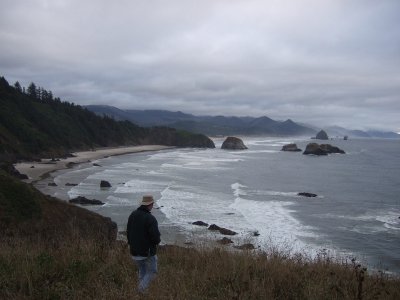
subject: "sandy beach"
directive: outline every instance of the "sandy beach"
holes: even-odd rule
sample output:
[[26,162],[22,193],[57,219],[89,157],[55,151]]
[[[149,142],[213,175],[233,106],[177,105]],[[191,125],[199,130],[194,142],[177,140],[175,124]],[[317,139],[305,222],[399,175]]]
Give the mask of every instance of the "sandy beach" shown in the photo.
[[155,151],[173,148],[175,148],[170,146],[156,145],[143,145],[139,146],[118,147],[108,148],[99,148],[92,151],[73,152],[74,157],[70,157],[65,159],[61,159],[54,161],[50,159],[43,159],[39,162],[23,162],[15,164],[15,167],[20,173],[25,174],[30,178],[24,182],[35,182],[42,179],[48,174],[55,171],[68,168],[74,164],[84,163],[110,156],[120,155],[148,151]]
[[[68,200],[67,190],[65,186],[49,186],[49,182],[53,182],[56,171],[70,168],[78,164],[88,163],[95,160],[112,156],[149,151],[157,151],[175,148],[175,147],[159,145],[144,145],[140,146],[121,147],[109,148],[100,148],[93,151],[73,152],[74,157],[53,161],[50,159],[43,159],[39,162],[24,162],[15,164],[15,168],[21,173],[26,175],[30,178],[22,181],[35,184],[33,185],[45,194],[53,196],[57,193],[59,198],[63,200]],[[156,217],[160,224],[160,230],[162,234],[162,244],[173,244],[182,246],[186,245],[187,239],[186,235],[177,227],[171,224],[163,224],[165,220],[165,216],[157,206],[152,212]],[[118,224],[119,230],[124,232],[126,224]],[[119,239],[125,239],[124,235],[119,235]],[[96,207],[85,207],[87,209],[92,210]],[[139,204],[140,199],[137,199]]]

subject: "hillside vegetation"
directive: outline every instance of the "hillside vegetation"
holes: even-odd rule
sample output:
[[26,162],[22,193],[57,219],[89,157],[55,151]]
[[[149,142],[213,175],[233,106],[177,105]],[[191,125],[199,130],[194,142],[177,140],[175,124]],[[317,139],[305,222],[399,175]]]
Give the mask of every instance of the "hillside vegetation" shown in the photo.
[[354,261],[337,262],[322,254],[312,261],[300,255],[290,256],[275,251],[265,252],[234,252],[218,248],[199,247],[195,249],[172,246],[164,246],[159,248],[159,274],[146,295],[142,296],[137,293],[137,270],[131,259],[126,242],[116,241],[116,225],[109,219],[59,200],[41,194],[31,186],[0,172],[0,299],[173,299],[177,300],[196,299],[378,299],[400,299],[400,279],[391,278],[383,273],[369,274],[367,270]]
[[194,134],[165,127],[144,128],[127,121],[118,121],[106,116],[98,116],[82,107],[53,97],[52,93],[31,83],[26,90],[17,82],[11,87],[4,77],[0,77],[0,161],[14,161],[18,159],[29,159],[42,157],[63,156],[71,151],[91,149],[97,147],[128,145],[157,144],[185,147],[214,147],[213,141],[201,134]]

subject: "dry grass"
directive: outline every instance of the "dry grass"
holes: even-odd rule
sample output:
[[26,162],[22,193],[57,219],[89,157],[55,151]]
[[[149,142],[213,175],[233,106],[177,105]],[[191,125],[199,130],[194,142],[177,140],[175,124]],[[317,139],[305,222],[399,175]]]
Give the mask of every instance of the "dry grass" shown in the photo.
[[136,285],[137,278],[136,269],[125,243],[117,242],[113,245],[93,239],[82,239],[74,235],[52,242],[23,237],[9,239],[3,238],[0,247],[0,299],[7,299],[400,299],[400,279],[390,279],[382,273],[371,275],[353,262],[338,264],[323,256],[311,262],[300,256],[288,258],[277,253],[267,254],[244,252],[230,252],[219,249],[187,249],[171,246],[161,248],[159,252],[159,274],[146,295],[141,297],[137,292]]

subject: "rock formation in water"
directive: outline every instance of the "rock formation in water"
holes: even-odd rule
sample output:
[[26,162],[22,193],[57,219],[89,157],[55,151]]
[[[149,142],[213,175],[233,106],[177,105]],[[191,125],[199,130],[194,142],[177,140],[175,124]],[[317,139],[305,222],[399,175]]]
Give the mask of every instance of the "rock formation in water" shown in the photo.
[[329,144],[322,144],[320,145],[316,143],[309,143],[306,148],[303,154],[307,155],[311,154],[312,155],[327,155],[332,153],[336,153],[345,154],[345,152],[343,150]]
[[292,143],[293,144],[288,144],[283,146],[281,150],[282,151],[294,152],[298,152],[302,151],[302,150],[298,148],[296,144]]
[[317,139],[324,140],[328,140],[329,138],[327,134],[324,130],[321,130],[321,131],[317,133],[316,138]]
[[108,181],[102,180],[101,179],[100,186],[102,188],[106,188],[111,187],[111,185]]
[[223,143],[221,147],[221,149],[242,150],[247,149],[248,149],[240,138],[234,137],[227,137]]

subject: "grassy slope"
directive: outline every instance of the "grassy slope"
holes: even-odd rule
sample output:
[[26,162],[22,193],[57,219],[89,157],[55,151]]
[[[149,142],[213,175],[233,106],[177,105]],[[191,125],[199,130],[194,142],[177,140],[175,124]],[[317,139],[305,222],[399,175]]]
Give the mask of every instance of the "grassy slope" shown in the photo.
[[[109,242],[115,239],[115,227],[108,219],[83,209],[43,195],[30,186],[10,177],[4,173],[0,173],[0,284],[0,299],[144,299],[137,294],[136,286],[137,274],[126,244],[122,242]],[[300,256],[288,257],[279,253],[269,253],[231,252],[218,249],[186,249],[170,246],[165,246],[159,250],[159,276],[151,287],[145,299],[400,299],[400,279],[389,279],[385,274],[370,275],[360,266],[353,262],[337,263],[323,256],[311,261]]]

